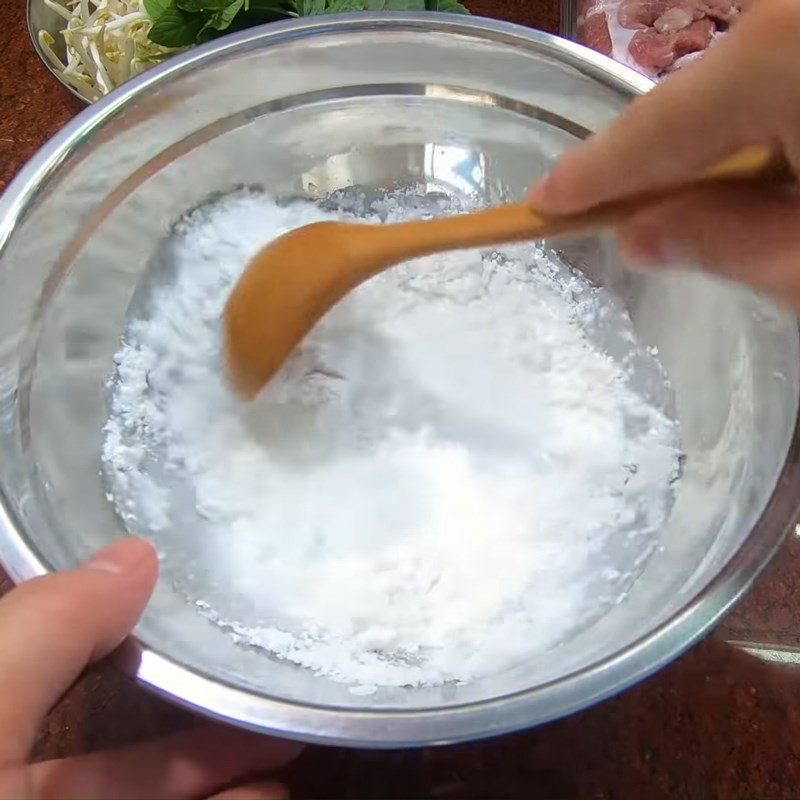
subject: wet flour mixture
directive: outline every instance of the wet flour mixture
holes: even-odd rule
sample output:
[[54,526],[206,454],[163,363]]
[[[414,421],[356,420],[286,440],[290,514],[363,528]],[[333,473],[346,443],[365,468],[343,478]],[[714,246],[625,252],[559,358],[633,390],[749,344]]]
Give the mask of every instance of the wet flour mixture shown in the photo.
[[[109,387],[110,417],[104,431],[103,462],[110,498],[131,531],[147,535],[184,570],[182,589],[198,610],[237,639],[367,692],[374,686],[430,685],[477,678],[538,656],[618,602],[659,540],[678,467],[678,431],[664,404],[636,387],[637,374],[656,375],[663,391],[666,382],[654,354],[636,344],[628,318],[611,297],[530,244],[497,252],[448,253],[400,266],[361,286],[326,317],[258,400],[248,406],[231,395],[221,370],[220,315],[229,291],[248,260],[266,242],[292,228],[331,216],[308,203],[280,206],[259,193],[237,193],[192,213],[178,225],[169,243],[172,268],[131,315]],[[373,207],[403,217],[403,202],[389,199]],[[201,562],[214,573],[191,583]]]

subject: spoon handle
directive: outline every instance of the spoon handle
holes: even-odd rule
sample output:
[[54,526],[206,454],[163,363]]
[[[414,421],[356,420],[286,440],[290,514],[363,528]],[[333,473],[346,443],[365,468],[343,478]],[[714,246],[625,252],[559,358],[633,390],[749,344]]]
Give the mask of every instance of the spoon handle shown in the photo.
[[414,221],[383,227],[381,233],[381,247],[384,257],[395,247],[402,258],[425,255],[453,247],[464,248],[487,246],[508,242],[557,237],[571,234],[595,232],[616,225],[647,206],[675,197],[696,186],[737,181],[786,182],[795,178],[784,157],[764,147],[753,147],[741,151],[685,183],[639,194],[600,204],[573,214],[554,216],[541,214],[528,204],[509,204],[474,213],[449,216],[426,221]]

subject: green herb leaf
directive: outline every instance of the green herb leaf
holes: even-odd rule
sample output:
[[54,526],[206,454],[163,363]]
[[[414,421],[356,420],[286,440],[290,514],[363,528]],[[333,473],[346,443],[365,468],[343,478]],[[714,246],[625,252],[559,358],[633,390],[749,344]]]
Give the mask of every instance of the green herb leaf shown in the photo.
[[454,11],[460,13],[469,13],[457,0],[297,0],[297,10],[299,16],[308,16],[337,13],[365,11],[408,11],[421,12],[427,10],[433,10]]
[[231,0],[174,0],[177,7],[185,11],[192,13],[202,12],[206,11],[211,12],[215,12],[220,11],[226,8],[231,4]]
[[172,0],[144,0],[144,4],[145,10],[151,21],[155,22],[167,8],[172,5]]
[[294,17],[298,15],[296,11],[295,3],[291,0],[245,0],[244,10],[264,14],[273,14],[277,18],[285,18]]
[[310,16],[325,13],[324,10],[327,4],[326,0],[297,0],[297,8],[299,16]]
[[233,0],[233,3],[229,0],[229,4],[224,8],[218,11],[209,18],[204,25],[204,29],[213,29],[217,31],[224,31],[228,29],[239,11],[243,8],[244,0]]
[[173,6],[168,6],[159,16],[150,29],[148,37],[153,43],[167,47],[185,47],[194,44],[198,35],[204,26],[206,21],[203,15],[190,13]]
[[469,10],[461,3],[456,0],[425,0],[425,9],[429,11],[437,11],[447,13],[470,14]]
[[169,47],[184,47],[207,41],[229,30],[239,30],[260,24],[298,16],[313,16],[338,13],[372,11],[435,11],[468,14],[466,7],[457,0],[144,0],[145,7],[153,22],[148,38],[154,43]]
[[236,15],[228,31],[237,31],[247,29],[255,26],[297,17],[298,16],[294,8],[288,9],[273,0],[250,0],[250,8],[244,8]]
[[372,11],[425,11],[425,0],[369,0],[367,10]]
[[313,16],[317,15],[363,11],[367,10],[369,0],[298,0],[297,5],[298,16]]

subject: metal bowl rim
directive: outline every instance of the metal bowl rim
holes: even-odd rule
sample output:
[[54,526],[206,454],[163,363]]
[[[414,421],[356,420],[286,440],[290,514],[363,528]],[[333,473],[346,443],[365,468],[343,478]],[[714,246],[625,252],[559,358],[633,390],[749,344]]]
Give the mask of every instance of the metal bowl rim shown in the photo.
[[91,102],[77,91],[73,86],[66,82],[56,70],[46,55],[39,41],[38,33],[34,28],[32,17],[32,7],[35,2],[42,2],[42,0],[26,0],[26,22],[28,33],[35,51],[46,68],[57,81],[76,98],[86,105],[91,105]]

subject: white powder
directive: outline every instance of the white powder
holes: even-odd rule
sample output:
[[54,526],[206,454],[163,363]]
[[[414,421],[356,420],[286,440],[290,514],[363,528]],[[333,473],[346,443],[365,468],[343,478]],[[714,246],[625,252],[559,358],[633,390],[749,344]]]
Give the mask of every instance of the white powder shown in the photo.
[[[390,271],[358,289],[327,316],[259,399],[249,406],[232,398],[220,371],[220,314],[229,290],[251,255],[270,238],[327,215],[307,203],[280,207],[262,195],[239,192],[187,217],[169,246],[173,272],[150,292],[146,311],[134,315],[116,359],[103,457],[111,498],[131,530],[148,533],[184,567],[178,582],[202,612],[237,638],[368,693],[376,686],[434,684],[491,674],[548,650],[618,601],[653,548],[671,502],[670,484],[678,471],[677,428],[667,415],[633,389],[634,365],[664,381],[653,354],[635,345],[628,320],[604,291],[592,287],[529,245],[497,253],[454,253],[423,259]],[[605,331],[620,352],[614,359],[591,342]]]

